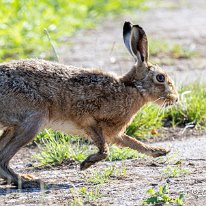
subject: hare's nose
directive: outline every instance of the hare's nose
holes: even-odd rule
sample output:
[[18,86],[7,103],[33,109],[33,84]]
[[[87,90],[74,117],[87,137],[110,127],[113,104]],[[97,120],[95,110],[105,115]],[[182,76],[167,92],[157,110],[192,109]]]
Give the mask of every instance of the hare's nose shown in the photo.
[[175,100],[176,104],[179,100],[179,99],[178,96]]

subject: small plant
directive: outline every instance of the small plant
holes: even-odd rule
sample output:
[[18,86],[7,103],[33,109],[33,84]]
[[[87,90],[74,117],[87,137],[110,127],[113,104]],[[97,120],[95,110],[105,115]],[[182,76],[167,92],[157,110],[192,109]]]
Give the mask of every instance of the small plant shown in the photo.
[[80,187],[82,188],[73,188],[69,190],[71,191],[73,198],[73,200],[69,202],[69,206],[83,206],[85,202],[90,203],[95,201],[99,198],[101,197],[101,193],[99,187],[97,187],[90,189],[90,190],[85,187]]
[[[41,140],[41,144],[38,144],[39,146],[42,150],[41,152],[34,155],[34,159],[35,158],[40,162],[39,166],[42,166],[49,165],[53,166],[61,164],[66,160],[73,159],[71,160],[81,161],[85,159],[91,152],[89,148],[89,145],[85,144],[80,144],[80,141],[76,143],[73,145],[71,142],[71,136],[66,135],[59,133],[55,133],[51,131],[45,130],[46,135],[46,139],[42,138]],[[55,135],[58,134],[57,136]]]
[[189,170],[185,168],[183,168],[179,165],[173,166],[168,165],[165,170],[164,168],[162,171],[162,172],[164,176],[172,178],[174,177],[178,177],[183,176],[187,174],[189,174]]
[[201,128],[205,127],[206,125],[206,86],[201,84],[190,84],[192,85],[182,87],[180,90],[180,103],[177,105],[168,109],[165,113],[165,117],[164,118],[171,122],[173,127],[174,126],[195,127],[195,126]]
[[95,185],[100,184],[108,183],[110,178],[114,177],[118,177],[125,176],[126,174],[126,169],[125,167],[118,169],[113,166],[109,167],[101,171],[96,172],[91,175],[87,178],[88,183],[91,183]]
[[147,204],[151,204],[156,206],[159,205],[170,204],[170,203],[175,206],[182,206],[184,201],[184,193],[181,192],[177,198],[172,198],[168,195],[169,191],[169,188],[167,183],[166,185],[162,186],[161,185],[159,189],[156,193],[155,190],[152,188],[150,188],[147,192],[148,195],[151,195],[143,200],[143,205]]
[[142,107],[138,112],[135,118],[131,124],[130,124],[126,130],[126,133],[129,135],[145,139],[146,136],[151,136],[152,134],[152,130],[159,128],[162,126],[162,120],[164,112],[163,113],[163,108],[156,106],[158,105],[152,104],[151,103]]
[[44,130],[38,134],[34,140],[34,141],[37,145],[40,144],[44,144],[46,139],[47,140],[48,140],[52,138],[57,139],[55,140],[61,139],[65,139],[65,141],[72,143],[86,143],[87,141],[77,136],[66,135],[60,132],[53,131],[50,129],[46,129]]
[[84,206],[84,202],[82,197],[78,196],[73,196],[73,199],[68,201],[68,206]]
[[130,159],[134,159],[139,157],[143,157],[144,155],[140,153],[139,153],[136,151],[129,148],[120,148],[114,145],[110,146],[110,153],[107,159],[107,160],[112,161],[123,160]]
[[[78,161],[83,161],[88,155],[92,153],[95,149],[94,145],[90,145],[86,140],[83,140],[78,137],[67,135],[64,134],[59,132],[55,132],[47,129],[42,132],[36,137],[35,142],[41,150],[41,152],[34,155],[34,158],[38,160],[40,166],[50,165],[53,166],[61,164],[65,161],[70,159]],[[107,160],[112,161],[120,160],[131,159],[139,157],[142,157],[143,155],[134,150],[133,150],[129,148],[119,148],[116,146],[112,145],[111,147],[110,145],[110,154],[107,159]]]

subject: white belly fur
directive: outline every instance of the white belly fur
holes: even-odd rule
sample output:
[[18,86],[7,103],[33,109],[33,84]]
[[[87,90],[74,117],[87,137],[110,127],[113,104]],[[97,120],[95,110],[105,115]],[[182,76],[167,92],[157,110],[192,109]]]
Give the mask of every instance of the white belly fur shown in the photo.
[[46,123],[46,128],[50,128],[56,131],[59,131],[69,135],[74,135],[82,137],[88,138],[88,136],[84,130],[78,127],[71,121],[61,121],[55,120],[57,121],[50,121],[47,125]]

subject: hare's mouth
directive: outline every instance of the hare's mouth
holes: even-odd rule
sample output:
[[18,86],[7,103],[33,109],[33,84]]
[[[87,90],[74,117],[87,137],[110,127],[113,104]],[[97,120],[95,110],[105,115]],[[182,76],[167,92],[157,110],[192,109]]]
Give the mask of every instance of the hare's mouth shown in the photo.
[[165,107],[170,106],[171,106],[177,103],[178,102],[178,98],[173,99],[175,98],[170,99],[166,98],[168,99],[165,99],[164,106],[167,106]]
[[158,102],[156,102],[159,106],[164,107],[166,107],[174,105],[176,103],[174,101],[166,99],[163,100]]
[[173,101],[169,100],[165,102],[164,105],[165,106],[167,107],[170,106],[174,105],[176,103]]
[[171,94],[173,95],[168,95],[165,99],[165,106],[169,106],[173,105],[178,102],[178,96]]

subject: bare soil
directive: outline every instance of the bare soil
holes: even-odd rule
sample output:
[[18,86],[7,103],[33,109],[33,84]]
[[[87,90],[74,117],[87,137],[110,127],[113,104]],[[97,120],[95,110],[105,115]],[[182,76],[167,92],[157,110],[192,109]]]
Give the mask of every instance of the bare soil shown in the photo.
[[[160,145],[171,149],[171,153],[168,157],[155,159],[148,157],[131,160],[111,162],[102,162],[83,172],[79,170],[79,164],[73,163],[51,168],[36,169],[30,166],[34,161],[31,157],[34,153],[38,151],[36,147],[25,147],[12,159],[11,164],[14,170],[20,173],[30,173],[48,183],[48,189],[44,190],[33,189],[27,190],[19,190],[7,185],[0,185],[0,205],[4,206],[17,205],[30,205],[34,206],[41,205],[71,205],[72,195],[70,188],[76,188],[85,187],[89,188],[94,187],[87,180],[89,174],[107,167],[113,165],[117,168],[122,168],[126,167],[126,175],[121,177],[113,176],[108,183],[101,185],[100,189],[101,193],[101,197],[97,199],[93,205],[105,205],[138,206],[142,204],[142,198],[144,198],[147,190],[151,187],[157,188],[161,185],[168,182],[171,196],[176,197],[182,190],[186,195],[185,205],[192,206],[206,206],[206,134],[192,130],[187,130],[186,133],[183,129],[173,130],[170,129],[165,132],[165,137],[162,137],[161,142],[154,143],[158,139],[154,139],[152,144]],[[164,65],[164,58],[170,59],[169,64],[165,64],[164,67],[176,79],[177,83],[185,83],[196,81],[201,81],[206,82],[206,63],[205,59],[206,53],[206,20],[206,4],[205,0],[191,1],[170,0],[161,2],[159,6],[144,12],[140,11],[117,18],[109,18],[99,22],[97,27],[93,29],[79,31],[72,38],[64,38],[64,45],[59,48],[60,60],[65,63],[77,66],[92,67],[99,67],[108,71],[116,73],[120,75],[129,70],[133,62],[129,56],[122,42],[122,25],[125,20],[130,20],[143,26],[149,36],[167,41],[176,42],[186,47],[190,46],[194,47],[198,52],[197,56],[187,59],[175,59],[168,56],[161,56]],[[189,170],[189,173],[184,176],[172,178],[165,177],[162,171],[168,164],[172,165],[178,163]],[[92,203],[84,203],[87,205],[92,205]],[[172,159],[176,153],[175,160]],[[155,62],[156,58],[151,58]]]

